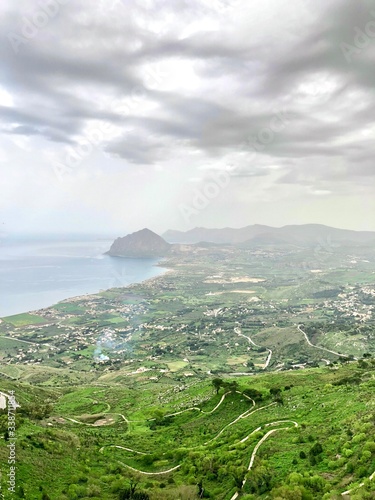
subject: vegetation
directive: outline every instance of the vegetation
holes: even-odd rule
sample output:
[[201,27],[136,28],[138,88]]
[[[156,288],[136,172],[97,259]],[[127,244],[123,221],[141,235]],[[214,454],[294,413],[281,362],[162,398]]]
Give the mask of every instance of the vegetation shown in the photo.
[[373,306],[375,295],[373,261],[364,254],[350,267],[344,250],[312,256],[307,266],[307,251],[264,251],[206,246],[170,259],[167,264],[175,272],[123,289],[115,289],[90,297],[81,297],[34,313],[5,318],[0,323],[0,390],[5,398],[14,390],[19,406],[16,410],[16,494],[8,492],[9,446],[14,436],[8,426],[7,409],[0,411],[0,449],[1,491],[6,498],[65,500],[88,499],[194,500],[200,498],[230,500],[237,492],[240,499],[338,499],[347,490],[353,500],[374,498],[375,444],[375,359]]
[[[178,380],[171,384],[143,381],[103,385],[99,380],[84,386],[67,385],[57,388],[36,387],[4,380],[1,387],[5,393],[13,389],[21,406],[17,410],[17,479],[27,499],[47,499],[106,498],[110,499],[207,498],[229,500],[238,489],[245,498],[292,498],[333,499],[343,491],[354,488],[352,498],[371,498],[372,484],[368,479],[375,470],[375,404],[372,397],[375,371],[372,362],[369,370],[359,370],[354,361],[334,369],[328,367],[257,375],[236,380],[222,379],[217,393],[215,379],[194,379],[182,388]],[[7,416],[4,410],[0,418],[0,431],[4,438],[0,447],[1,471],[7,471],[9,435],[7,429]],[[249,462],[256,447],[269,431],[273,431],[259,446],[249,471]],[[6,475],[2,474],[2,492],[7,490]],[[98,405],[106,409],[97,414]]]

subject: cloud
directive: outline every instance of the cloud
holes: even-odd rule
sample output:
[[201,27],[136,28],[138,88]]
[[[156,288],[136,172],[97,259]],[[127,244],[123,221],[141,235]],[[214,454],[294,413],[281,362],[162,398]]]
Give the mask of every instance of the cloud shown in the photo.
[[[53,161],[62,162],[70,149],[92,140],[92,151],[69,173],[72,179],[91,176],[101,189],[117,189],[111,177],[123,176],[124,183],[131,182],[138,187],[157,178],[159,189],[164,193],[163,183],[173,183],[167,188],[181,194],[189,180],[201,178],[204,164],[217,171],[232,165],[231,195],[240,199],[245,213],[249,203],[238,184],[262,182],[262,193],[286,192],[296,207],[300,202],[294,187],[320,200],[350,195],[370,197],[373,169],[375,116],[373,59],[375,54],[375,30],[370,23],[375,23],[375,0],[336,0],[318,5],[311,0],[291,4],[270,0],[256,4],[244,1],[208,0],[99,1],[89,6],[82,0],[70,1],[50,0],[57,8],[53,16],[46,11],[47,0],[33,5],[25,0],[15,2],[4,0],[1,5],[0,28],[5,35],[0,48],[0,110],[1,150],[22,169],[35,168],[44,187],[53,181]],[[64,205],[66,184],[54,186],[55,200]],[[175,201],[173,196],[165,210],[166,229],[171,219]],[[157,198],[144,195],[144,210],[151,212]],[[105,129],[109,132],[92,139],[90,132]],[[8,172],[9,180],[16,186],[20,179]],[[343,44],[354,47],[349,59]],[[225,207],[215,211],[218,223]],[[44,17],[48,18],[44,26],[36,26]],[[15,48],[14,36],[23,37]],[[224,196],[211,202],[217,207]]]

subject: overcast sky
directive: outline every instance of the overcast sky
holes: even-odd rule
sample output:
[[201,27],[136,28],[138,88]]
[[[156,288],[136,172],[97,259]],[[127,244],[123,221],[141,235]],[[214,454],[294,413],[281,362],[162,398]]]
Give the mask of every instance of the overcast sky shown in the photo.
[[352,229],[375,230],[374,164],[375,152],[375,0],[261,0],[95,0],[1,0],[0,21],[3,38],[0,47],[0,163],[1,167],[0,200],[1,219],[0,233],[49,231],[110,233],[122,235],[146,226],[160,233],[168,229],[188,229],[195,226],[220,227],[239,227],[255,223],[281,226],[286,224],[319,223]]

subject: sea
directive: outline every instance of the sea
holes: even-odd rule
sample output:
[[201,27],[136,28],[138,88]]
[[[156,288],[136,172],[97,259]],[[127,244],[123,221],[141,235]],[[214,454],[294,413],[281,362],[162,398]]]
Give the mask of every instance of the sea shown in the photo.
[[135,259],[112,257],[104,254],[110,247],[113,239],[57,240],[19,240],[8,238],[2,238],[0,242],[0,317],[33,311],[50,306],[62,300],[77,296],[94,293],[116,287],[124,287],[132,283],[137,283],[165,273],[166,269],[156,265],[160,262],[156,259]]

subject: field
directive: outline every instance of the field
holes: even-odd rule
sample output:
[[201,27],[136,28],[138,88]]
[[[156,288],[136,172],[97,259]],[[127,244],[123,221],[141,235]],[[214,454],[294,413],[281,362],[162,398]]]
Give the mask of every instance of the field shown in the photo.
[[9,323],[16,327],[21,327],[31,325],[36,325],[46,323],[46,322],[43,318],[33,314],[25,313],[21,313],[23,314],[19,314],[10,316],[3,318],[5,322]]

